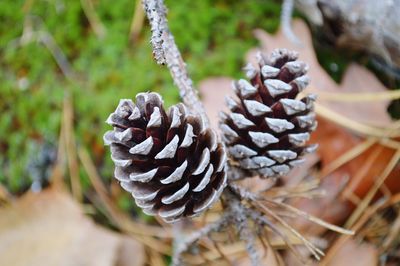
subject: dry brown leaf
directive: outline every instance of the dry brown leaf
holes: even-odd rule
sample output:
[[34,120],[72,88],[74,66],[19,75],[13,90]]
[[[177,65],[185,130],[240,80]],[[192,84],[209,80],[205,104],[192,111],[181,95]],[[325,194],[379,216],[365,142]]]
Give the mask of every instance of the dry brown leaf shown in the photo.
[[373,245],[365,243],[360,244],[353,240],[348,240],[342,245],[335,256],[326,266],[343,266],[347,265],[354,266],[378,266],[378,251]]
[[212,77],[214,78],[209,78],[200,82],[199,86],[199,90],[201,94],[203,103],[208,115],[212,127],[216,129],[218,128],[218,113],[221,111],[227,110],[225,104],[224,100],[225,96],[229,95],[233,96],[234,95],[233,91],[231,87],[233,79],[226,77]]
[[0,209],[0,265],[26,266],[63,265],[76,265],[95,266],[128,265],[140,266],[145,264],[144,250],[143,246],[132,239],[105,229],[96,225],[84,215],[79,205],[66,193],[51,188],[38,194],[28,193],[13,203]]

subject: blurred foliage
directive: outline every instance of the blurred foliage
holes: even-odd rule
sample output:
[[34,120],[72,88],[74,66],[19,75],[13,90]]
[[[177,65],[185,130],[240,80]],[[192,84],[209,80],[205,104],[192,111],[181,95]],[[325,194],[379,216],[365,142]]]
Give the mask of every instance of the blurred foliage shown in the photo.
[[[64,96],[73,98],[75,135],[78,144],[89,149],[102,176],[108,180],[112,175],[112,166],[108,154],[104,152],[102,136],[109,127],[104,123],[109,113],[114,110],[120,98],[133,98],[137,92],[150,90],[160,92],[164,97],[167,106],[178,100],[178,94],[166,68],[155,65],[149,41],[150,32],[146,22],[138,40],[130,41],[130,28],[135,7],[135,1],[124,0],[116,1],[92,0],[96,13],[107,30],[104,39],[96,36],[79,0],[16,0],[12,1],[0,1],[0,164],[0,182],[14,193],[20,193],[30,187],[37,178],[38,167],[49,167],[48,155],[43,153],[55,151],[42,146],[56,148],[60,130]],[[257,43],[252,34],[252,29],[261,28],[271,32],[276,30],[279,23],[280,1],[251,0],[245,1],[221,0],[205,0],[199,1],[183,0],[177,1],[167,0],[170,27],[182,52],[195,83],[210,75],[241,76],[244,54]],[[24,31],[33,30],[35,36],[46,33],[59,47],[69,63],[73,77],[68,79],[63,73],[46,45],[36,39],[21,42],[20,38]],[[132,200],[122,197],[119,204],[125,209],[132,208]],[[83,187],[88,187],[89,183],[84,172],[80,169]],[[46,162],[41,165],[37,162]]]

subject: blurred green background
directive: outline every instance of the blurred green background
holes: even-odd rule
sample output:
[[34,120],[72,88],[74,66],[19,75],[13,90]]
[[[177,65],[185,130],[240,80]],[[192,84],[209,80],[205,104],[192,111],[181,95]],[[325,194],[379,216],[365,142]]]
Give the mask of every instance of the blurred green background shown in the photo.
[[[33,182],[40,186],[45,185],[56,156],[63,106],[63,97],[71,97],[73,104],[76,145],[88,148],[103,178],[111,179],[113,168],[107,152],[103,148],[102,136],[109,127],[104,123],[109,113],[114,110],[120,98],[133,98],[137,92],[150,90],[162,93],[167,106],[178,100],[178,95],[167,69],[159,66],[153,61],[151,48],[149,44],[150,31],[146,20],[137,38],[131,39],[131,25],[135,10],[136,2],[131,0],[108,1],[104,0],[23,0],[0,1],[0,182],[14,194],[19,194],[30,188]],[[167,0],[170,26],[189,68],[190,73],[195,83],[211,75],[240,76],[246,51],[257,44],[252,35],[252,29],[261,28],[271,32],[278,28],[281,1],[252,0],[244,1],[223,0],[179,1]],[[84,6],[92,3],[93,11],[105,29],[104,38],[97,36]],[[80,169],[80,176],[83,186],[88,186],[89,182],[84,171]]]

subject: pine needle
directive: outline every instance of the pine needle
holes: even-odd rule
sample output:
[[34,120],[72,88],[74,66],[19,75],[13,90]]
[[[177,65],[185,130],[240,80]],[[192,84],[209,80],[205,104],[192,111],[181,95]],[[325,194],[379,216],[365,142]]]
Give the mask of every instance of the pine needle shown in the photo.
[[381,186],[400,160],[400,149],[396,151],[396,152],[392,157],[385,169],[377,179],[374,185],[369,191],[360,204],[359,204],[346,223],[346,227],[350,227],[356,222],[372,200],[374,196]]
[[[294,248],[293,244],[285,234],[281,232],[277,226],[273,223],[269,221],[266,217],[261,217],[257,216],[259,217],[255,217],[261,227],[264,224],[278,236],[283,240],[286,245],[293,254],[297,260],[303,264],[307,264],[303,256]],[[267,235],[266,237],[267,242],[268,240],[269,245],[271,245],[271,243]],[[266,231],[264,227],[264,232]]]
[[384,101],[384,100],[388,101],[393,100],[400,99],[400,90],[395,90],[380,92],[362,92],[352,93],[330,92],[325,92],[318,90],[318,98],[324,100],[332,101],[347,102],[367,102]]
[[63,126],[65,130],[65,144],[69,171],[71,184],[72,194],[77,201],[81,202],[83,198],[81,183],[80,184],[79,166],[77,156],[76,145],[73,122],[74,117],[73,106],[72,101],[70,96],[66,96],[64,99],[64,111],[65,109],[63,120],[64,124]]
[[257,204],[259,208],[260,208],[267,214],[271,216],[280,223],[286,228],[294,235],[303,242],[305,246],[312,254],[318,261],[322,258],[320,257],[325,255],[323,251],[318,248],[303,236],[295,229],[287,223],[287,222],[263,205],[261,204]]
[[335,232],[348,235],[354,235],[354,231],[348,230],[332,224],[328,223],[323,220],[311,215],[308,213],[285,203],[274,201],[272,201],[265,199],[266,202],[283,207],[293,212],[297,215],[310,221],[328,229]]
[[390,128],[377,127],[364,124],[352,119],[342,115],[318,103],[314,103],[315,107],[316,113],[322,117],[334,122],[339,125],[356,132],[367,136],[380,137],[380,138],[391,137],[391,138],[400,137],[400,131],[394,131]]

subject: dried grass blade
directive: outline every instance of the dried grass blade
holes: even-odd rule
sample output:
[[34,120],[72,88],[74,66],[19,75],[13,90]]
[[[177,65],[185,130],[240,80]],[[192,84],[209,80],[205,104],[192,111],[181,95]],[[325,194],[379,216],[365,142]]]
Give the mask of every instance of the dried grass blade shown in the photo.
[[[335,256],[338,251],[344,243],[352,237],[351,235],[341,235],[331,246],[328,252],[322,261],[321,261],[319,266],[325,266],[329,265],[331,261]],[[375,204],[369,208],[367,208],[363,215],[361,217],[351,229],[354,231],[359,231],[366,222],[376,213],[378,209],[382,208],[387,203],[384,201],[380,201]]]
[[328,223],[323,220],[311,215],[308,213],[285,203],[267,200],[264,200],[272,204],[279,205],[277,206],[283,207],[293,212],[299,216],[304,218],[328,229],[342,234],[350,235],[354,235],[354,231],[348,230],[332,224]]
[[399,237],[400,233],[400,213],[398,213],[398,214],[390,229],[389,234],[386,236],[384,241],[382,245],[381,254],[382,254],[389,249],[389,248],[393,243]]
[[84,12],[95,34],[100,38],[104,38],[106,34],[106,28],[105,28],[96,12],[92,1],[90,0],[81,0],[81,5]]
[[145,15],[144,11],[142,7],[141,1],[136,1],[133,17],[130,29],[130,40],[132,41],[136,41],[138,38],[143,27]]
[[305,246],[312,254],[318,261],[322,258],[319,256],[323,256],[325,255],[323,251],[318,248],[304,237],[295,229],[287,223],[287,222],[263,205],[259,203],[258,202],[257,206],[262,209],[265,213],[271,216],[280,223],[304,243]]
[[70,176],[72,193],[75,199],[79,202],[81,202],[83,197],[81,185],[80,180],[79,169],[74,131],[73,120],[74,116],[73,111],[73,106],[72,101],[70,96],[66,96],[64,99],[64,110],[65,110],[63,119],[65,132],[65,144],[67,155],[69,172]]
[[400,137],[400,132],[394,131],[389,128],[385,128],[370,126],[351,119],[340,114],[320,104],[315,103],[315,109],[317,114],[327,119],[336,123],[337,124],[354,131],[361,134],[369,136],[380,137],[390,137],[394,138],[396,137]]
[[344,153],[339,157],[335,160],[331,162],[324,168],[320,174],[320,176],[325,176],[331,173],[348,162],[360,155],[378,141],[374,138],[368,138],[363,142],[353,147],[349,150]]
[[[292,253],[293,253],[297,260],[303,264],[306,264],[306,262],[304,258],[294,247],[292,243],[285,234],[284,234],[271,222],[266,219],[266,217],[258,217],[259,221],[267,226],[276,234],[281,238]],[[268,236],[266,236],[266,238],[270,246],[271,245],[272,246]],[[265,235],[267,235],[266,231],[264,228]]]
[[332,101],[349,102],[369,102],[389,100],[394,100],[400,98],[400,90],[396,90],[372,93],[368,92],[347,93],[333,92],[325,92],[318,90],[318,98],[324,100]]
[[58,141],[58,146],[56,162],[52,170],[50,181],[51,185],[56,188],[59,189],[63,189],[65,186],[63,180],[65,172],[65,160],[66,162],[65,155],[66,151],[65,150],[65,131],[64,120],[66,109],[64,104],[61,118],[60,133]]
[[374,196],[391,172],[393,170],[400,159],[400,149],[396,151],[396,152],[392,157],[385,169],[377,179],[373,186],[369,191],[362,201],[357,207],[350,217],[346,223],[345,227],[351,227],[360,217],[372,200]]

